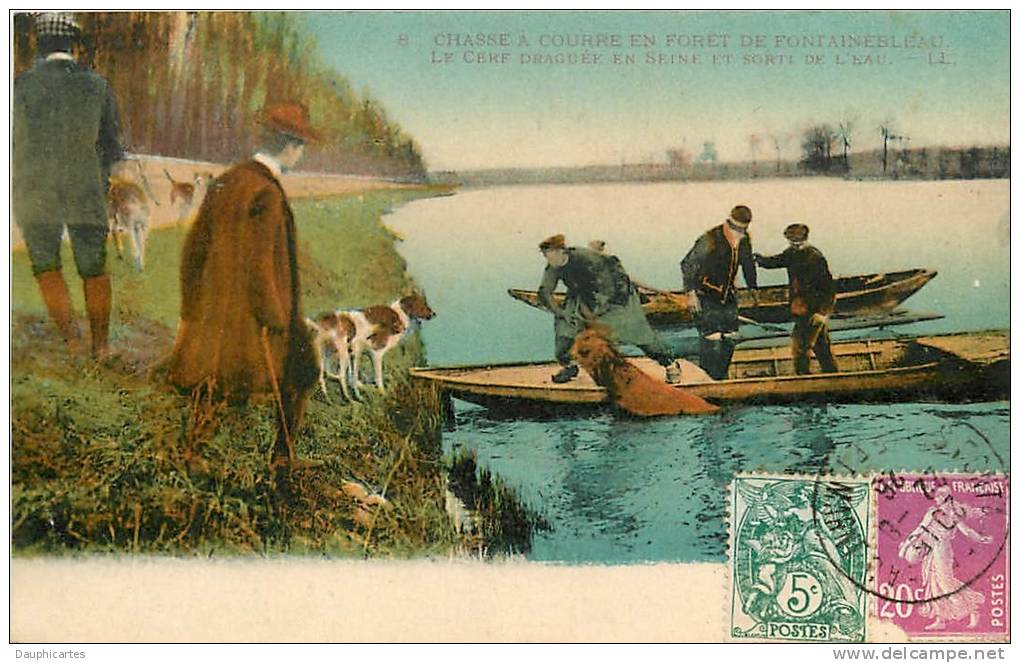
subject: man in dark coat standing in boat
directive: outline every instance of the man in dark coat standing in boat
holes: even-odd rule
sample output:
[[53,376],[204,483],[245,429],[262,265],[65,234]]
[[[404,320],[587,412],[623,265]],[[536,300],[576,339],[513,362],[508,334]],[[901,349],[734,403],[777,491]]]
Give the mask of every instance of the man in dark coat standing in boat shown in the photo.
[[123,158],[116,100],[110,85],[101,76],[75,61],[71,52],[81,39],[80,29],[72,14],[61,12],[39,14],[36,18],[37,52],[41,57],[32,69],[18,76],[13,83],[12,116],[12,212],[24,239],[34,275],[45,306],[71,354],[78,354],[80,345],[68,288],[63,276],[60,253],[64,228],[70,238],[76,268],[83,281],[85,304],[90,329],[92,357],[106,358],[112,299],[111,279],[106,270],[106,243],[108,231],[106,196],[111,172]]
[[271,394],[281,411],[273,464],[295,461],[294,437],[298,432],[309,395],[319,376],[315,350],[302,313],[295,222],[279,177],[301,159],[305,143],[317,139],[317,132],[310,126],[307,110],[299,104],[281,104],[262,111],[263,134],[261,147],[254,157],[229,169],[211,184],[183,247],[180,273],[182,302],[178,333],[169,367],[169,381],[186,390],[205,384],[217,394],[236,400],[255,394]]
[[699,335],[699,364],[715,380],[726,380],[735,344],[732,338],[738,330],[738,306],[734,281],[738,268],[742,269],[745,283],[749,288],[757,288],[757,276],[748,229],[753,214],[747,206],[739,205],[733,208],[724,223],[709,230],[700,237],[681,262],[684,289],[688,294],[688,305],[695,316]]
[[[554,315],[555,357],[563,368],[551,378],[556,383],[567,383],[578,375],[579,367],[571,361],[570,349],[577,335],[590,323],[599,323],[611,329],[617,342],[637,346],[648,356],[666,368],[666,382],[680,382],[680,368],[674,352],[650,326],[642,309],[639,296],[618,258],[590,248],[566,247],[564,235],[554,235],[540,243],[539,248],[547,262],[538,294],[539,301]],[[567,287],[566,298],[561,306],[555,301],[553,294],[560,280]]]
[[808,374],[810,370],[809,350],[813,349],[822,371],[826,373],[837,373],[838,367],[831,351],[828,318],[834,310],[836,298],[836,288],[824,255],[815,247],[807,243],[809,229],[805,224],[790,224],[783,233],[789,242],[788,248],[774,256],[755,255],[756,264],[766,269],[787,268],[790,288],[790,309],[794,322],[791,341],[795,372],[799,374]]

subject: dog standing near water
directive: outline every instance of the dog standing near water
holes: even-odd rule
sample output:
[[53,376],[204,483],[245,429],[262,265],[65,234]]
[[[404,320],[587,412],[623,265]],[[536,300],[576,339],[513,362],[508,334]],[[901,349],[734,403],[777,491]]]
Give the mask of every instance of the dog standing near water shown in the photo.
[[[328,396],[325,381],[326,375],[340,381],[343,394],[349,401],[348,381],[352,384],[356,395],[360,396],[361,385],[358,367],[361,355],[370,351],[373,361],[375,383],[381,392],[385,391],[382,362],[385,354],[400,343],[409,331],[414,321],[431,319],[435,314],[422,294],[414,293],[397,300],[389,305],[377,305],[358,310],[340,310],[322,314],[316,320],[306,320],[315,335],[315,344],[319,351],[321,359],[319,382],[324,394]],[[330,354],[335,354],[339,371],[335,373],[328,371],[328,358]]]

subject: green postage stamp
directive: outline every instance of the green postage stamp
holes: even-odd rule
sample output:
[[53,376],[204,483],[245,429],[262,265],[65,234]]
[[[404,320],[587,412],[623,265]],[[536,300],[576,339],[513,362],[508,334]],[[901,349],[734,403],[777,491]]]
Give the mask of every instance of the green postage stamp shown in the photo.
[[799,478],[735,477],[731,498],[731,536],[730,543],[731,599],[730,637],[734,639],[837,642],[861,642],[865,641],[867,553],[866,545],[870,510],[869,483],[865,480],[833,481]]

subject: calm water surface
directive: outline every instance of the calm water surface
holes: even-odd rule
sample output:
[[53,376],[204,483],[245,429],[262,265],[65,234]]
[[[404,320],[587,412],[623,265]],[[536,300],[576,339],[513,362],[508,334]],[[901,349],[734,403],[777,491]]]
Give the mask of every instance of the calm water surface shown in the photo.
[[[794,220],[810,225],[812,242],[825,253],[835,275],[920,267],[937,268],[939,276],[905,304],[910,310],[942,312],[946,318],[903,329],[911,334],[1009,327],[1008,181],[873,183],[802,180],[779,182],[508,187],[465,191],[449,197],[415,201],[394,211],[385,222],[407,238],[400,249],[438,316],[422,328],[431,364],[552,359],[551,317],[508,298],[507,287],[537,287],[544,264],[536,246],[543,237],[562,231],[574,245],[602,238],[635,278],[660,288],[680,288],[679,261],[701,231],[721,221],[732,204],[747,203],[755,212],[751,237],[758,252],[777,252],[785,246],[781,230]],[[734,473],[752,471],[813,473],[842,464],[866,471],[897,469],[974,470],[1007,469],[1009,452],[1009,403],[957,405],[907,404],[730,408],[722,417],[633,421],[602,413],[591,417],[544,420],[509,419],[457,401],[457,430],[444,436],[447,447],[476,449],[480,460],[512,484],[553,526],[537,535],[530,559],[569,562],[721,561],[725,558],[727,489]],[[759,270],[760,283],[785,283],[784,270]]]

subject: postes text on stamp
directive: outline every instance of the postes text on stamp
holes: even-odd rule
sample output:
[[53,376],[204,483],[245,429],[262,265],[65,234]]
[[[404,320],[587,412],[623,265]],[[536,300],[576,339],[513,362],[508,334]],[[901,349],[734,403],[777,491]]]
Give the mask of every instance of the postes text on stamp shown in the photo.
[[866,577],[868,557],[866,547],[871,495],[867,481],[832,481],[816,479],[738,476],[734,481],[731,498],[730,547],[731,603],[730,637],[734,639],[841,642],[864,642],[867,594],[862,584]]
[[1002,638],[1008,634],[1009,618],[1008,534],[1009,477],[1001,474],[891,474],[875,478],[872,483],[875,494],[877,533],[875,573],[876,610],[878,618],[893,622],[913,638]]

